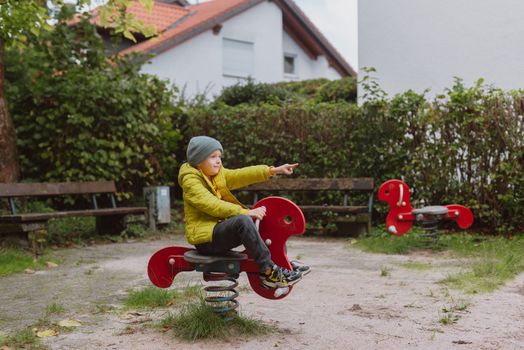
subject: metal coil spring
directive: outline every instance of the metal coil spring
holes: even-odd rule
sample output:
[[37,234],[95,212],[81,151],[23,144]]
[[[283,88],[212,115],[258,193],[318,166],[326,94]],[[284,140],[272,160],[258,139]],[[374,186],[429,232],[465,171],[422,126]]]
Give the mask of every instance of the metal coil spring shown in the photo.
[[437,243],[439,239],[438,233],[438,229],[440,221],[438,218],[430,217],[425,216],[424,220],[419,221],[419,227],[425,232],[420,234],[421,237],[425,238],[423,242],[429,245]]
[[235,288],[239,286],[237,280],[238,276],[225,273],[211,272],[206,272],[204,275],[204,280],[208,282],[222,282],[227,281],[227,285],[223,283],[219,284],[208,285],[203,288],[206,292],[205,300],[209,305],[213,307],[214,312],[220,315],[226,315],[235,310],[239,306],[239,302],[235,299],[240,295]]

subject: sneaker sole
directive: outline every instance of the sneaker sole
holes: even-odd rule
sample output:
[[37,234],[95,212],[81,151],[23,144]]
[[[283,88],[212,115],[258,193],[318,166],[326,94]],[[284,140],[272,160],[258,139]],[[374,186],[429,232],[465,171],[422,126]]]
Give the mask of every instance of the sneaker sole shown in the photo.
[[302,273],[302,277],[310,273],[311,271],[311,267],[310,269],[303,271],[302,272],[299,268],[298,271],[300,271]]
[[303,276],[304,276],[310,273],[311,272],[311,268],[310,268],[307,270],[303,270],[300,268],[296,268],[298,269],[294,269],[293,271],[297,271],[301,273],[302,275]]
[[267,282],[266,280],[262,280],[263,287],[264,286],[270,288],[283,288],[287,287],[292,286],[298,282],[302,279],[302,274],[298,279],[291,281],[290,281],[286,284],[284,284],[280,282],[276,282],[272,283],[273,282]]

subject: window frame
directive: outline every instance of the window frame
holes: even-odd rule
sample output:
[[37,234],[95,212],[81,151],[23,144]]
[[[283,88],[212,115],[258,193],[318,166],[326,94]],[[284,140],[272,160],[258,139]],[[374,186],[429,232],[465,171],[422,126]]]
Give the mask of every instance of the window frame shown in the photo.
[[[222,75],[225,77],[229,77],[247,79],[254,76],[255,72],[255,43],[250,41],[223,37],[222,40]],[[243,72],[232,70],[227,69],[226,54],[226,42],[230,42],[243,44],[250,45],[245,47],[251,47],[251,62],[249,62],[250,66],[250,72]]]

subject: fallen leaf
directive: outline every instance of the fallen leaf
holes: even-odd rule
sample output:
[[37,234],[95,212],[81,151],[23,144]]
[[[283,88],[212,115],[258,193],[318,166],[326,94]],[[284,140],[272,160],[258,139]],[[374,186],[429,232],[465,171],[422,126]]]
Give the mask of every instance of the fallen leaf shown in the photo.
[[357,243],[358,241],[355,239],[351,239],[350,244],[353,245]]
[[78,320],[66,319],[65,319],[58,322],[58,325],[62,327],[78,327],[82,325]]
[[28,268],[23,271],[27,274],[33,274],[36,272],[33,270]]
[[56,263],[49,261],[46,262],[47,266],[47,267],[51,268],[55,268],[58,267],[58,263],[57,265]]
[[129,312],[130,315],[137,316],[141,316],[146,314],[139,312],[138,312]]
[[48,330],[39,331],[36,333],[37,337],[42,338],[56,336],[60,333],[59,332],[53,329],[46,329]]

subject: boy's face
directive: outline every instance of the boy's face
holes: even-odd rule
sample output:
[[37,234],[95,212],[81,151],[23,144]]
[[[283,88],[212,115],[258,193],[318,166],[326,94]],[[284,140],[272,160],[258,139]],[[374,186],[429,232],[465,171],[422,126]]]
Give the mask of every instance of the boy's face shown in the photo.
[[216,150],[207,157],[207,159],[198,164],[197,167],[198,169],[202,170],[203,173],[208,176],[213,176],[217,175],[222,164],[221,161],[222,152],[220,150]]

